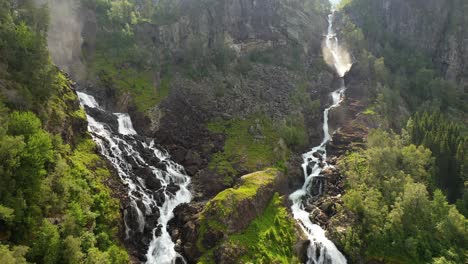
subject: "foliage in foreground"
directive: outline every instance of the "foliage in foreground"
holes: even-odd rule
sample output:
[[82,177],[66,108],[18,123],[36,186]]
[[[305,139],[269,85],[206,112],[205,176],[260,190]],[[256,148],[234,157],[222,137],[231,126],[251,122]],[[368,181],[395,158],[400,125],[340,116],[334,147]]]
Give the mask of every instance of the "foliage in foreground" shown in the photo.
[[393,263],[465,263],[468,243],[468,232],[466,228],[468,221],[454,206],[449,204],[441,191],[429,192],[427,187],[430,180],[433,161],[430,151],[424,147],[407,144],[402,138],[396,135],[378,130],[370,133],[366,150],[349,154],[340,164],[347,179],[347,192],[343,197],[345,209],[340,209],[353,219],[353,225],[341,236],[340,241],[344,248],[345,253],[354,261],[367,260],[377,260]]
[[[84,261],[91,262],[106,259],[107,263],[125,263],[129,260],[127,254],[115,241],[120,219],[118,200],[112,197],[110,191],[102,182],[111,176],[101,159],[95,152],[95,145],[90,139],[82,140],[74,149],[63,143],[60,137],[52,136],[41,128],[41,122],[32,112],[13,112],[1,117],[2,123],[0,127],[0,179],[2,183],[0,189],[0,233],[2,240],[8,243],[26,245],[20,248],[13,246],[11,255],[38,263],[78,263]],[[2,250],[8,250],[4,245]],[[17,254],[16,251],[27,254]]]
[[128,263],[128,255],[118,242],[117,235],[120,220],[119,203],[104,184],[111,176],[104,162],[96,153],[94,142],[82,133],[85,116],[83,110],[78,107],[76,94],[70,89],[68,81],[50,61],[46,42],[48,19],[47,7],[36,7],[31,0],[15,1],[15,8],[11,5],[12,1],[0,0],[0,218],[0,263],[10,264],[17,263]]

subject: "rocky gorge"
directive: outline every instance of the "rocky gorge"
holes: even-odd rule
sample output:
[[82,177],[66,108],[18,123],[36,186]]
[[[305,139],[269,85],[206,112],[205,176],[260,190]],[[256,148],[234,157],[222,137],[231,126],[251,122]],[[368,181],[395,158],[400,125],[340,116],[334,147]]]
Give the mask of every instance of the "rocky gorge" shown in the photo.
[[[86,15],[86,20],[79,21],[81,50],[80,64],[69,68],[81,91],[93,95],[101,107],[85,107],[88,115],[114,132],[120,131],[119,118],[113,113],[128,113],[132,124],[132,146],[144,162],[144,166],[130,154],[124,160],[130,164],[129,174],[139,178],[154,203],[150,207],[142,196],[135,200],[129,199],[131,195],[120,193],[127,233],[121,238],[136,261],[152,261],[147,249],[164,228],[171,237],[177,256],[183,256],[187,263],[246,263],[250,261],[292,263],[307,261],[310,242],[292,215],[288,195],[302,185],[301,155],[317,144],[326,136],[321,128],[324,119],[321,113],[331,105],[330,93],[340,88],[342,81],[346,83],[346,94],[341,105],[330,110],[330,130],[332,138],[326,146],[327,157],[319,162],[329,165],[312,181],[311,194],[303,204],[310,220],[329,232],[339,248],[339,233],[345,231],[348,224],[338,210],[344,206],[345,180],[339,169],[339,160],[349,152],[364,148],[369,130],[383,126],[374,113],[368,110],[375,96],[376,79],[360,56],[365,51],[359,50],[352,59],[353,67],[343,76],[327,65],[322,51],[327,30],[327,18],[331,5],[327,0],[190,1],[186,0],[170,1],[161,0],[157,4],[141,1],[122,6],[96,1],[84,1],[78,12]],[[444,22],[433,30],[428,27],[418,28],[426,18],[409,2],[377,1],[366,7],[381,19],[379,26],[400,37],[397,41],[413,49],[420,49],[439,65],[446,78],[464,85],[466,72],[464,42],[457,29],[448,28],[459,15],[453,6],[430,2],[431,6]],[[183,166],[180,172],[190,177],[191,202],[176,206],[171,220],[158,228],[159,208],[170,195],[176,196],[181,188],[171,180],[165,183],[154,177],[153,167],[164,171],[165,165],[146,148],[149,142],[168,152],[168,159]],[[337,35],[348,42],[346,18],[364,30],[367,41],[377,41],[369,50],[377,55],[384,49],[387,36],[370,28],[366,16],[347,6],[337,14]],[[271,227],[264,230],[258,226],[265,223]],[[437,47],[424,45],[428,43],[438,43]],[[266,241],[276,241],[273,247]],[[141,215],[146,218],[142,227]],[[81,62],[87,70],[83,74]],[[131,140],[124,135],[118,138]],[[408,115],[403,105],[403,115]],[[320,152],[315,158],[323,158]]]
[[[326,1],[298,2],[293,4],[280,1],[276,4],[259,2],[254,3],[232,2],[210,6],[200,14],[193,15],[204,3],[182,2],[170,6],[177,9],[178,18],[166,25],[151,25],[147,23],[137,25],[134,33],[138,44],[154,51],[168,50],[169,54],[159,55],[177,65],[186,50],[191,50],[193,45],[198,45],[198,53],[207,55],[221,46],[231,61],[220,69],[217,65],[207,66],[196,58],[195,64],[206,69],[209,77],[189,79],[183,71],[172,74],[169,93],[160,104],[142,113],[134,103],[131,90],[124,93],[111,82],[103,80],[100,74],[96,80],[83,81],[84,86],[110,110],[129,112],[135,128],[140,134],[153,138],[167,149],[173,159],[184,167],[192,179],[193,204],[176,207],[174,220],[170,224],[170,230],[178,251],[192,264],[207,250],[214,247],[225,250],[227,246],[218,242],[247,228],[248,224],[264,210],[276,191],[285,196],[301,185],[300,154],[322,137],[320,128],[321,110],[329,101],[328,93],[339,83],[331,70],[326,66],[322,58],[321,49],[329,5]],[[282,183],[270,188],[262,202],[255,198],[258,207],[250,220],[226,234],[212,231],[206,234],[207,240],[199,238],[204,227],[204,213],[210,201],[231,188],[242,186],[243,175],[271,166],[276,166],[277,161],[283,163],[288,172],[280,178]],[[325,171],[327,197],[313,203],[320,213],[310,208],[312,218],[325,227],[336,203],[340,203],[337,197],[343,190],[343,180],[337,171]],[[269,158],[270,154],[261,153],[256,163],[249,162],[249,145],[243,146],[244,150],[226,150],[231,137],[253,143],[279,153],[279,157]],[[338,111],[331,113],[336,121],[331,126],[337,128],[361,109],[351,104],[352,111]],[[280,134],[285,127],[299,130],[300,143],[285,141]],[[296,230],[299,241],[295,255],[300,259],[305,259],[306,239]],[[345,149],[355,138],[342,140],[332,147]],[[246,124],[239,128],[247,130],[230,134],[230,130],[238,121]],[[155,72],[155,90],[160,84],[165,71]],[[225,256],[220,252],[214,254],[228,264],[237,262]],[[92,47],[96,37],[84,38],[85,47]],[[107,123],[117,125],[115,120],[106,119]],[[222,129],[211,129],[221,124]],[[242,205],[232,204],[233,209]],[[276,51],[277,57],[269,57]],[[289,203],[283,200],[285,206]]]
[[467,4],[465,0],[194,0],[0,0],[0,199],[0,263],[97,263],[101,264],[278,263],[336,264],[357,263],[418,263],[447,264],[466,263],[468,246],[467,117]]
[[[211,255],[225,263],[237,263],[229,248],[233,242],[222,242],[247,228],[252,221],[265,209],[276,192],[286,196],[301,184],[300,155],[308,146],[321,139],[320,112],[329,102],[328,94],[338,83],[333,71],[326,66],[321,55],[321,49],[329,4],[325,1],[285,3],[243,2],[228,2],[211,6],[194,16],[203,3],[181,2],[170,6],[177,9],[177,17],[167,25],[154,25],[143,23],[136,26],[134,34],[137,44],[158,52],[166,49],[166,54],[158,54],[177,66],[184,63],[180,57],[189,49],[209,57],[211,50],[221,49],[228,60],[225,65],[209,65],[197,58],[193,64],[206,70],[209,77],[187,78],[185,71],[171,73],[169,94],[157,105],[142,113],[136,104],[131,91],[122,92],[112,80],[104,79],[102,72],[93,79],[81,82],[87,91],[93,94],[106,108],[116,111],[129,112],[136,131],[140,134],[153,138],[167,149],[173,160],[181,164],[192,178],[193,203],[175,208],[175,219],[168,225],[177,249],[190,263],[195,263],[200,257],[209,259]],[[226,191],[243,187],[243,175],[268,167],[277,166],[279,161],[287,172],[281,181],[269,188],[261,200],[255,198],[254,208],[247,206],[244,212],[253,216],[244,223],[229,231],[203,231],[207,221],[213,230],[213,220],[205,219],[209,205]],[[337,173],[327,172],[327,189],[334,197],[344,190],[342,180]],[[296,229],[297,244],[294,255],[299,259],[305,259],[306,239]],[[153,73],[155,90],[159,89],[165,74],[164,70]],[[100,45],[92,43],[96,37],[84,38],[85,47]],[[332,217],[331,205],[325,209],[322,201],[318,205]],[[241,148],[231,147],[231,140],[237,140]],[[115,117],[106,119],[106,123],[116,125]],[[284,140],[289,133],[294,137],[289,143]],[[285,228],[295,222],[285,218]],[[248,149],[251,143],[264,150]],[[326,203],[337,202],[334,198],[327,198]],[[217,253],[204,253],[215,247]],[[236,208],[242,205],[236,203],[228,206]],[[347,119],[337,111],[334,116],[343,116],[341,120]],[[130,242],[131,247],[139,248],[135,242]],[[287,206],[288,200],[282,200],[282,206]],[[332,126],[340,127],[340,120]],[[318,217],[314,210],[312,218]],[[245,203],[244,197],[239,203]]]

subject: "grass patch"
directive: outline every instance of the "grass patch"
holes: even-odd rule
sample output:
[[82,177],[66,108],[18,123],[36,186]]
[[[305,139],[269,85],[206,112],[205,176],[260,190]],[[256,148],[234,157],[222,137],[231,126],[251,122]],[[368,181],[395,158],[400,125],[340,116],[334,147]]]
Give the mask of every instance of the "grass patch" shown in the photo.
[[231,236],[228,240],[247,249],[246,253],[240,259],[246,263],[283,263],[287,264],[292,263],[300,263],[299,259],[295,256],[293,247],[296,241],[294,223],[287,213],[286,209],[282,204],[279,196],[276,192],[275,194],[262,214],[252,221],[248,228],[242,233]]
[[281,161],[286,159],[289,155],[289,150],[279,147],[278,143],[281,137],[278,131],[274,126],[271,120],[262,116],[256,116],[247,119],[219,120],[212,122],[208,124],[208,129],[213,132],[218,133],[222,133],[226,135],[226,141],[224,147],[224,151],[216,154],[210,162],[209,167],[219,172],[228,174],[236,172],[232,165],[240,164],[248,170],[253,171],[266,167],[273,166]]
[[154,89],[152,81],[152,72],[148,70],[144,71],[138,71],[128,66],[126,67],[118,67],[121,66],[118,61],[113,61],[100,54],[97,54],[93,65],[93,72],[98,75],[105,75],[106,79],[110,80],[117,90],[121,93],[127,92],[131,94],[138,109],[140,111],[144,112],[161,102],[169,93],[169,79],[166,79],[162,82],[161,87]]

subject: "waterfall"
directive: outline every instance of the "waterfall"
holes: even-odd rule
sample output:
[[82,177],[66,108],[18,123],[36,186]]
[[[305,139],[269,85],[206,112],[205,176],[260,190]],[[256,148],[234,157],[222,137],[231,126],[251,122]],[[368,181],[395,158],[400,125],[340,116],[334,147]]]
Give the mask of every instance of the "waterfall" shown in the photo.
[[118,117],[118,121],[119,127],[118,129],[120,134],[125,135],[135,135],[137,134],[133,127],[130,117],[127,113],[116,113],[114,114]]
[[[308,197],[312,196],[310,190],[314,177],[318,177],[324,169],[331,167],[326,161],[327,157],[326,145],[332,138],[329,131],[329,112],[340,105],[344,98],[344,94],[346,89],[343,77],[351,66],[350,57],[346,50],[340,46],[333,28],[333,21],[335,12],[334,9],[328,17],[329,25],[324,47],[324,56],[327,63],[335,69],[341,80],[341,84],[339,89],[331,93],[332,103],[323,113],[323,127],[324,137],[320,145],[315,147],[310,151],[304,154],[302,167],[305,178],[304,184],[301,188],[290,195],[290,199],[292,202],[292,211],[295,219],[299,220],[302,228],[307,235],[311,243],[307,251],[308,259],[307,264],[343,264],[347,263],[346,259],[343,255],[330,240],[326,238],[325,231],[319,225],[312,223],[309,217],[309,213],[304,209],[303,201]],[[323,186],[319,187],[319,195],[321,195]]]
[[[170,160],[170,156],[165,152],[157,148],[153,141],[137,135],[129,115],[125,113],[112,113],[106,116],[117,118],[118,128],[117,132],[108,121],[97,120],[98,116],[93,117],[91,113],[97,111],[108,114],[106,110],[102,109],[94,97],[82,92],[78,92],[80,101],[87,111],[88,129],[99,148],[102,155],[107,158],[116,171],[127,191],[130,206],[124,210],[124,221],[126,238],[148,236],[150,239],[146,256],[147,264],[164,264],[185,263],[183,257],[174,250],[174,244],[167,230],[167,223],[174,217],[173,211],[179,204],[191,202],[191,194],[188,189],[191,180],[185,173],[183,167]],[[93,107],[93,111],[88,111]]]

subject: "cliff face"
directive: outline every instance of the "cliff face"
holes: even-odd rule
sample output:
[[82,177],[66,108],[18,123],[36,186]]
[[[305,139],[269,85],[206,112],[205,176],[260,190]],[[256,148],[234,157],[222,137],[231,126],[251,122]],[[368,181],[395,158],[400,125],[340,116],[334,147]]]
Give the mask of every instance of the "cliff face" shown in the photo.
[[388,40],[393,41],[393,45],[399,45],[399,47],[408,47],[416,50],[431,58],[437,68],[444,74],[446,78],[462,84],[467,85],[468,63],[468,32],[465,28],[468,24],[468,19],[465,15],[468,11],[468,2],[461,0],[438,1],[434,0],[425,1],[421,0],[379,0],[373,1],[357,0],[345,8],[345,12],[351,17],[356,24],[362,28],[367,38],[377,43],[374,49],[383,49]]
[[[276,161],[265,158],[264,152],[256,164],[245,166],[253,159],[244,152],[224,155],[229,156],[229,173],[225,172],[224,160],[213,161],[213,154],[226,153],[223,146],[232,127],[242,120],[250,122],[242,132],[260,146],[271,145],[271,150],[285,148],[276,135],[270,143],[265,131],[254,131],[260,119],[266,119],[270,124],[294,123],[307,140],[320,140],[320,99],[326,105],[328,91],[332,89],[333,75],[325,65],[321,56],[321,46],[327,23],[326,16],[329,11],[329,3],[323,0],[304,1],[300,0],[248,1],[243,0],[229,1],[182,1],[163,1],[159,3],[161,18],[155,21],[138,23],[135,28],[135,38],[139,45],[156,52],[161,61],[168,61],[173,65],[168,96],[143,116],[137,111],[130,110],[136,128],[140,133],[149,135],[168,148],[174,159],[184,165],[190,175],[195,175],[194,184],[202,199],[215,194],[234,183],[230,178],[236,178],[243,174],[274,165]],[[219,124],[219,119],[231,124],[223,131],[214,132],[208,128],[209,124]],[[167,69],[163,64],[162,70],[155,70],[154,78],[156,85],[164,80]],[[240,143],[239,148],[249,148],[248,144]],[[257,130],[266,130],[262,126]],[[190,71],[187,75],[187,64]],[[281,130],[276,126],[275,131]],[[241,141],[246,138],[237,138]]]
[[190,46],[194,41],[198,41],[204,47],[212,48],[218,45],[228,44],[235,52],[244,52],[258,48],[272,47],[274,45],[286,45],[292,42],[300,43],[305,50],[315,47],[320,46],[325,21],[321,13],[316,12],[326,12],[328,8],[324,1],[317,0],[311,1],[294,0],[256,1],[237,0],[233,1],[214,1],[210,0],[196,1],[180,0],[176,1],[162,1],[159,5],[163,13],[171,17],[161,22],[156,26],[149,24],[142,24],[138,29],[138,37],[146,43],[152,43],[158,46],[168,48],[174,52],[180,51]]
[[[96,84],[87,89],[106,107],[114,111],[129,112],[137,133],[153,138],[167,149],[173,160],[183,165],[192,180],[193,203],[176,208],[174,224],[170,229],[177,250],[193,262],[199,258],[216,259],[224,263],[237,263],[237,255],[257,252],[256,241],[251,241],[253,245],[238,245],[236,236],[249,228],[256,221],[283,219],[284,224],[279,231],[295,234],[287,237],[287,250],[277,247],[268,250],[281,252],[270,261],[294,257],[295,262],[304,257],[304,242],[300,231],[294,230],[294,222],[289,217],[286,207],[274,193],[288,194],[303,182],[300,153],[322,139],[321,119],[323,107],[329,104],[329,91],[334,90],[338,84],[331,69],[324,62],[321,53],[321,46],[326,29],[329,4],[327,0],[242,0],[226,1],[213,0],[193,1],[185,0],[171,1],[161,0],[153,14],[130,24],[132,45],[145,57],[115,58],[117,53],[127,57],[126,47],[114,48],[121,43],[111,44],[105,42],[114,23],[104,24],[103,14],[96,7],[96,23],[86,23],[83,34],[87,62],[100,70],[90,68],[90,81]],[[252,207],[250,200],[243,199],[229,206],[236,210],[243,209],[248,218],[226,217],[240,226],[230,234],[214,231],[207,232],[203,219],[206,212],[215,212],[222,209],[218,204],[206,201],[216,201],[226,193],[242,191],[243,181],[241,176],[271,167],[289,171],[280,184],[268,185],[268,194],[261,193]],[[145,83],[128,76],[130,71],[134,76],[144,72],[152,77]],[[148,6],[135,2],[135,7],[142,15]],[[262,236],[258,243],[265,243],[271,239]],[[159,99],[142,100],[142,94]],[[207,252],[214,248],[215,257]],[[295,243],[298,250],[292,248]],[[251,259],[258,259],[256,254]],[[114,53],[107,50],[115,49]]]

